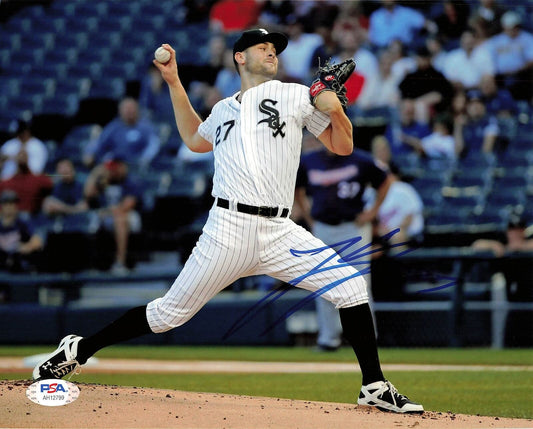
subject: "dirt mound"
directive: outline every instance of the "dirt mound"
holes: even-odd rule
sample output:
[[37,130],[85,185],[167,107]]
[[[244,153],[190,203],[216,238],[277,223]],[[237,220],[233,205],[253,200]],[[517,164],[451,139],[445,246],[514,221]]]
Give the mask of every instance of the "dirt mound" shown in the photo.
[[257,428],[289,429],[304,428],[393,428],[403,427],[408,428],[533,428],[533,422],[529,420],[471,416],[448,413],[426,412],[421,415],[399,415],[348,404],[315,402],[259,397],[239,396],[226,394],[196,393],[170,390],[112,386],[77,383],[81,392],[78,400],[69,405],[57,407],[47,407],[32,403],[26,396],[25,392],[31,381],[0,381],[0,402],[2,406],[1,427],[50,428],[160,428],[164,427],[181,428],[252,429]]

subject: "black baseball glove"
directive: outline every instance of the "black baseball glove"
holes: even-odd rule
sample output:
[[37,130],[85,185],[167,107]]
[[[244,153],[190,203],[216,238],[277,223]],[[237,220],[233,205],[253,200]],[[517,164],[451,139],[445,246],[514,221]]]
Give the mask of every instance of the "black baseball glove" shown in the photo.
[[348,59],[338,64],[330,64],[329,59],[324,66],[319,67],[317,73],[318,77],[313,82],[310,88],[310,95],[313,106],[317,97],[322,91],[332,91],[336,93],[343,107],[345,109],[348,101],[346,94],[346,89],[344,84],[352,74],[355,69],[355,61],[352,59]]

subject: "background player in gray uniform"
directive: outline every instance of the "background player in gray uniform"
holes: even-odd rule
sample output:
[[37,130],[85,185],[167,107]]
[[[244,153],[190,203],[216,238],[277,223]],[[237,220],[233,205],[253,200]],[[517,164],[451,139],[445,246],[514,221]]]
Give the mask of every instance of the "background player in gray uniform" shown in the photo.
[[308,86],[274,80],[278,65],[277,55],[287,46],[287,36],[260,29],[245,31],[233,46],[234,59],[241,78],[241,91],[217,103],[205,122],[194,111],[178,75],[175,52],[170,45],[163,45],[172,55],[166,64],[155,63],[168,85],[179,132],[186,145],[195,152],[214,152],[215,169],[212,192],[215,201],[198,242],[173,285],[165,295],[143,306],[132,309],[94,335],[84,338],[74,335],[65,336],[57,349],[36,366],[33,375],[35,379],[62,377],[73,371],[101,348],[145,334],[165,332],[185,323],[199,311],[207,301],[240,277],[267,274],[277,279],[322,295],[339,308],[345,336],[355,350],[361,368],[363,383],[358,403],[399,412],[422,412],[423,408],[397,392],[393,385],[384,378],[379,361],[371,313],[364,278],[349,264],[344,263],[334,251],[306,230],[289,219],[301,149],[302,130],[305,126],[332,152],[345,156],[353,152],[352,127],[335,92],[323,90],[311,104]]
[[[386,171],[375,162],[370,154],[362,151],[354,151],[350,156],[339,156],[323,148],[302,155],[296,186],[295,203],[300,206],[304,218],[315,236],[336,249],[342,257],[354,251],[352,247],[341,251],[345,245],[335,245],[348,239],[360,237],[359,248],[369,246],[365,251],[352,260],[354,266],[360,271],[365,272],[364,277],[370,292],[370,253],[370,244],[372,240],[371,221],[374,220],[392,182]],[[317,347],[321,350],[329,351],[336,350],[342,343],[342,327],[338,311],[332,303],[324,299],[317,299],[316,304],[318,328]],[[375,201],[371,208],[364,210],[363,195],[367,186],[371,186],[377,190]]]

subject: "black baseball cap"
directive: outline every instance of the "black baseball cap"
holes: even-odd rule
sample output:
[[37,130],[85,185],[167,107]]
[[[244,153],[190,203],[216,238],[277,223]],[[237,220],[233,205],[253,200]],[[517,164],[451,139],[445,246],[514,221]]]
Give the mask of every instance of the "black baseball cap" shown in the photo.
[[260,43],[269,42],[275,46],[276,51],[276,55],[279,55],[286,47],[288,43],[288,39],[284,34],[277,32],[273,32],[269,33],[266,29],[256,29],[244,31],[237,41],[235,43],[233,47],[233,55],[237,52],[242,52],[249,47],[256,45]]

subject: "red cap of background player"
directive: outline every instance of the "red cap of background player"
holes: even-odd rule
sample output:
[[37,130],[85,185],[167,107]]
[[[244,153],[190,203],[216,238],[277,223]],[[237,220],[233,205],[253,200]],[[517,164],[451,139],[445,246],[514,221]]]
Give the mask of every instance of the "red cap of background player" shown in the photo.
[[107,170],[112,171],[113,171],[117,170],[121,163],[122,164],[126,162],[121,158],[114,158],[112,159],[107,160],[104,162],[104,166]]
[[276,32],[269,33],[266,29],[254,29],[250,30],[244,31],[237,41],[235,43],[233,47],[233,55],[237,52],[242,52],[249,47],[256,45],[260,43],[269,42],[275,46],[276,51],[276,55],[279,55],[286,47],[288,43],[288,39],[284,34]]

